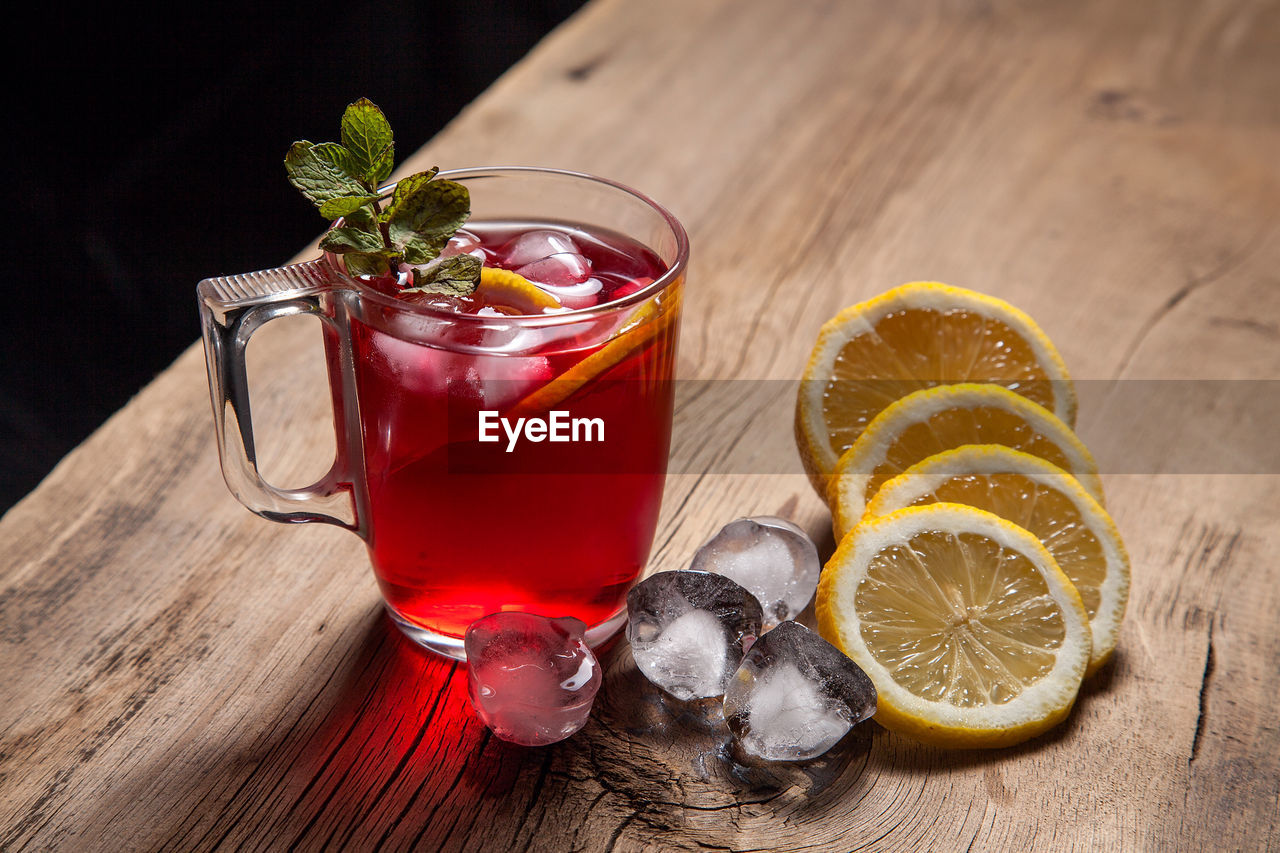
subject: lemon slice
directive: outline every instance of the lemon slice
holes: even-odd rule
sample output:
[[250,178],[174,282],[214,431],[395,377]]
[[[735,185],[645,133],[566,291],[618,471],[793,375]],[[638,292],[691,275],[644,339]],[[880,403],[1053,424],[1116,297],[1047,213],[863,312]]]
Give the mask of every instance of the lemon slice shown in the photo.
[[1001,444],[1040,457],[1075,475],[1089,494],[1102,503],[1103,495],[1096,465],[1087,448],[1063,422],[1046,409],[998,385],[962,383],[921,390],[902,398],[877,415],[849,450],[840,458],[829,484],[828,496],[837,537],[857,523],[875,492],[886,481],[931,455],[969,444]]
[[1029,316],[1002,300],[972,291],[933,282],[912,282],[846,309],[823,325],[800,383],[796,412],[796,433],[802,461],[815,487],[825,495],[826,482],[840,457],[881,410],[914,390],[955,382],[984,382],[1003,385],[1054,412],[1064,422],[1073,426],[1077,401],[1067,370],[1054,345]]
[[1030,533],[991,513],[958,504],[940,503],[868,518],[843,539],[822,573],[816,608],[820,633],[863,668],[877,686],[877,720],[885,727],[930,743],[951,747],[993,747],[1011,745],[1040,734],[1064,719],[1075,700],[1090,655],[1091,639],[1087,616],[1077,591],[1041,543]]
[[512,271],[494,267],[484,266],[481,270],[481,275],[478,289],[488,302],[509,306],[522,312],[536,314],[548,309],[554,309],[562,307],[560,299],[537,286],[522,276]]
[[674,334],[681,301],[680,282],[675,282],[662,292],[645,302],[628,317],[614,337],[599,349],[542,386],[520,401],[512,410],[512,416],[547,410],[563,401],[590,381],[611,369],[661,336]]
[[1097,669],[1113,653],[1129,593],[1130,571],[1128,555],[1112,519],[1069,473],[1035,456],[997,445],[971,445],[931,456],[883,484],[867,508],[866,516],[884,515],[908,506],[945,502],[964,504],[991,512],[1035,534],[1076,588],[1090,621],[1092,649],[1087,675]]

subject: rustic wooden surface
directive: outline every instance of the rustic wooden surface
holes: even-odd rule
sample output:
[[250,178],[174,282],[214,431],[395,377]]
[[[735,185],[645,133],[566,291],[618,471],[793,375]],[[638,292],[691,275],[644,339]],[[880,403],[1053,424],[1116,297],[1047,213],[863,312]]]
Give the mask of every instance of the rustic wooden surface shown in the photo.
[[[562,746],[527,751],[495,741],[468,711],[462,669],[417,652],[386,623],[359,540],[333,527],[273,525],[242,510],[217,473],[201,352],[192,347],[0,522],[0,849],[703,849],[1274,849],[1280,845],[1280,565],[1280,476],[1264,473],[1105,472],[1108,500],[1134,560],[1132,598],[1116,660],[1092,680],[1065,726],[1020,748],[983,754],[922,747],[868,723],[814,764],[747,770],[726,759],[722,729],[688,709],[673,714],[617,649],[589,727]],[[1078,378],[1278,379],[1280,368],[1280,5],[1236,2],[778,2],[597,0],[552,35],[415,157],[410,167],[518,162],[567,167],[612,176],[662,198],[687,225],[695,245],[679,369],[685,378],[795,379],[819,324],[840,307],[906,280],[934,278],[1003,295],[1042,321]],[[692,473],[672,477],[653,567],[677,567],[720,522],[751,511],[791,515],[831,547],[827,514],[799,474]],[[324,398],[286,380],[317,375],[308,326],[257,340],[256,409],[277,453],[270,470],[299,483],[323,466]],[[1080,427],[1087,441],[1108,442],[1126,383],[1082,401]],[[1137,443],[1170,441],[1202,413],[1170,411],[1126,423]],[[1249,415],[1230,408],[1212,416],[1238,427]],[[1215,442],[1211,419],[1194,441]]]

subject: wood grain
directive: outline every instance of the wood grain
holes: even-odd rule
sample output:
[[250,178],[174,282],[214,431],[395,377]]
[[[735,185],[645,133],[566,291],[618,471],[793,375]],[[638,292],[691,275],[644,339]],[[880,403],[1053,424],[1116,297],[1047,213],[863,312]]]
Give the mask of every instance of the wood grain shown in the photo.
[[[636,674],[624,644],[609,652],[606,686],[586,730],[559,746],[529,751],[497,742],[468,711],[463,670],[417,651],[386,623],[359,539],[334,528],[273,525],[244,511],[223,488],[211,435],[202,354],[192,347],[0,521],[0,849],[888,850],[915,849],[1263,849],[1280,847],[1280,591],[1280,477],[1275,469],[1248,474],[1104,472],[1109,502],[1133,558],[1134,588],[1117,658],[1090,682],[1067,724],[1028,745],[993,753],[943,752],[866,725],[814,764],[748,768],[731,761],[714,708],[672,708]],[[998,294],[1038,317],[1081,379],[1280,380],[1280,4],[1239,2],[773,2],[596,0],[554,33],[417,154],[405,168],[518,161],[610,175],[664,200],[689,228],[694,247],[679,372],[691,379],[796,379],[819,324],[841,307],[906,280],[933,278]],[[755,511],[792,516],[831,549],[828,515],[799,474],[723,474],[710,469],[672,476],[651,568],[677,568],[719,523]],[[269,468],[278,481],[305,482],[332,450],[322,398],[289,380],[314,366],[314,328],[264,330],[253,392],[262,430],[275,437]],[[1103,443],[1116,427],[1105,399],[1079,414],[1084,438]],[[1136,440],[1165,441],[1180,418],[1167,412],[1127,423]],[[1238,407],[1209,413],[1239,427],[1255,412]]]

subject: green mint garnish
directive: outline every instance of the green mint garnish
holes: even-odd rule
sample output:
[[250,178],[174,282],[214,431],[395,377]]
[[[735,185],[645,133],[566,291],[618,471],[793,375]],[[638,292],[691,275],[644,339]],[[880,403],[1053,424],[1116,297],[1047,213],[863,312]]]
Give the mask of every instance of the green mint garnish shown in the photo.
[[403,262],[424,267],[414,271],[413,285],[403,291],[464,296],[474,291],[479,282],[481,263],[471,256],[459,256],[434,263],[445,246],[470,215],[469,192],[463,184],[437,178],[436,167],[400,180],[384,210],[377,187],[390,176],[395,161],[392,129],[378,106],[363,98],[348,106],[341,120],[341,143],[294,142],[283,161],[290,181],[330,220],[344,218],[344,226],[327,231],[319,246],[327,251],[343,255],[348,272],[354,275],[389,275]]
[[438,293],[457,296],[465,296],[473,291],[479,278],[482,264],[477,258],[469,255],[460,255],[441,260],[438,264],[428,267],[425,276],[428,280],[427,284],[404,289],[402,293]]

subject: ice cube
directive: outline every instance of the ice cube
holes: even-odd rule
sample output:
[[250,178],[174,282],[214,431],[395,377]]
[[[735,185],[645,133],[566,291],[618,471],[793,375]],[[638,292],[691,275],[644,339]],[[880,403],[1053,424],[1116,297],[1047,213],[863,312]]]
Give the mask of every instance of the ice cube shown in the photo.
[[501,739],[526,746],[544,745],[565,739],[584,727],[601,682],[601,667],[585,641],[585,623],[571,617],[551,618],[520,612],[500,612],[483,617],[470,625],[465,635],[470,701],[485,724]]
[[[530,394],[551,379],[553,374],[548,359],[544,356],[454,356],[454,377],[462,376],[466,382],[478,382],[483,408],[497,410],[509,407]],[[450,389],[452,393],[456,379],[450,381]]]
[[487,260],[487,254],[479,237],[466,229],[458,229],[439,253],[440,258],[446,258],[466,254],[475,257],[483,263]]
[[816,546],[803,530],[787,520],[770,516],[737,519],[726,525],[697,551],[690,566],[691,570],[713,572],[725,575],[752,592],[762,605],[766,629],[782,621],[796,618],[811,600],[816,590],[821,569]]
[[703,572],[671,571],[655,574],[634,587],[628,595],[628,621],[626,632],[638,669],[659,688],[683,701],[722,695],[745,650],[761,630],[761,612],[758,602],[749,592],[725,576]]
[[499,251],[498,256],[502,265],[514,269],[558,253],[568,253],[579,254],[579,247],[569,235],[563,232],[544,229],[525,231],[509,241]]
[[371,350],[378,370],[386,374],[407,391],[421,396],[474,402],[478,408],[497,410],[506,408],[527,396],[552,378],[550,363],[545,356],[484,356],[444,350],[378,333],[373,339]]
[[[515,272],[534,283],[559,288],[565,288],[584,283],[591,277],[593,268],[590,260],[582,255],[569,252],[563,252],[547,256],[516,268]],[[598,291],[601,285],[597,284]]]
[[593,265],[589,258],[582,254],[572,237],[562,232],[540,229],[522,233],[503,246],[495,255],[499,263],[558,297],[564,307],[571,309],[587,308],[595,305],[604,283],[592,277]]
[[[599,296],[603,289],[603,282],[599,279],[592,277],[578,283],[558,284],[551,283],[526,276],[543,290],[557,297],[564,308],[573,310],[591,307],[599,303]],[[550,259],[540,263],[551,263]],[[528,271],[528,267],[520,269]]]
[[431,308],[438,311],[460,314],[466,313],[469,306],[469,300],[455,296],[437,293],[425,292],[410,292],[399,296],[400,300],[408,304]]
[[724,717],[745,753],[767,760],[806,760],[822,755],[843,738],[852,727],[875,714],[877,693],[869,677],[848,657],[814,633],[796,622],[783,622],[755,641],[731,680],[724,697]]

